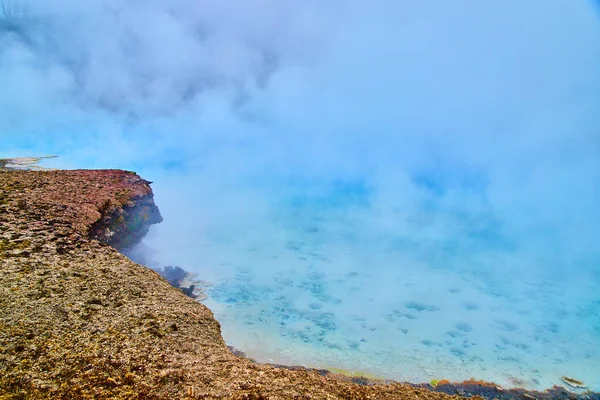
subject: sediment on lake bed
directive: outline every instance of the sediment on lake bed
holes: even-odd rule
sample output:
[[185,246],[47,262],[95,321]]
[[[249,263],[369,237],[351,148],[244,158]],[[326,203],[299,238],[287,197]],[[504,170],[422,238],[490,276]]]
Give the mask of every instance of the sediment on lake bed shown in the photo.
[[129,247],[142,238],[150,225],[162,219],[155,204],[149,183],[132,172],[112,170],[98,171],[0,171],[0,399],[85,398],[114,399],[189,399],[449,399],[450,395],[408,385],[346,378],[323,371],[262,365],[233,354],[223,341],[218,323],[209,309],[185,295],[151,269],[136,264],[115,249]]

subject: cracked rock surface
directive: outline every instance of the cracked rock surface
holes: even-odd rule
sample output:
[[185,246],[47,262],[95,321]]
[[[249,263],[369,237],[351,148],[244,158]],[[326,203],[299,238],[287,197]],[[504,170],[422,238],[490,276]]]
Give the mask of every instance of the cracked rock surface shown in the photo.
[[359,385],[323,372],[298,368],[287,369],[257,364],[231,353],[221,337],[220,326],[209,309],[187,297],[152,270],[132,262],[115,249],[130,246],[142,237],[150,224],[162,220],[153,200],[150,184],[132,172],[108,170],[99,171],[0,171],[0,399],[190,399],[447,399],[451,396],[397,383]]

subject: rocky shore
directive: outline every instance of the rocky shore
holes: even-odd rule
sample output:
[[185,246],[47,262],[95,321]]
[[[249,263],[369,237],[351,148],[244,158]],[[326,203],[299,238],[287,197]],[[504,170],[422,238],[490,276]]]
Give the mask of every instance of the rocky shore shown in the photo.
[[285,399],[445,399],[491,393],[487,398],[576,398],[599,398],[593,394],[575,395],[558,388],[556,393],[509,392],[477,382],[417,387],[413,385],[343,377],[326,371],[258,364],[229,349],[221,337],[220,326],[209,309],[186,295],[154,271],[131,261],[117,250],[130,247],[144,236],[149,226],[162,220],[148,182],[131,172],[111,170],[93,171],[0,171],[0,399]]

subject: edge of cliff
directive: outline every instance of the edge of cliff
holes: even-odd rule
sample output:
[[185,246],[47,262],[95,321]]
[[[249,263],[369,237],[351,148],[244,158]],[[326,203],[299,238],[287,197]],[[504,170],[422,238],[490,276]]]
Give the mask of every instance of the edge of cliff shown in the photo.
[[[501,399],[534,397],[523,391],[508,391],[478,381],[422,387],[339,376],[328,371],[258,364],[232,353],[223,340],[218,322],[207,307],[189,298],[152,270],[135,263],[117,251],[132,246],[145,235],[150,225],[162,221],[149,184],[135,173],[117,170],[31,171],[4,171],[0,169],[0,399],[70,399],[87,398],[110,399],[398,399],[444,399],[452,397],[436,390],[469,396],[483,394]],[[572,393],[556,388],[548,393],[529,392],[540,398],[571,398]]]
[[442,399],[448,396],[400,384],[361,386],[311,370],[292,370],[257,364],[231,353],[222,339],[220,326],[209,309],[186,296],[149,268],[134,263],[111,246],[126,247],[142,237],[150,223],[161,220],[148,182],[131,172],[113,170],[91,171],[0,171],[0,399],[84,398],[113,399],[176,399],[191,398],[226,399],[312,399],[403,398]]

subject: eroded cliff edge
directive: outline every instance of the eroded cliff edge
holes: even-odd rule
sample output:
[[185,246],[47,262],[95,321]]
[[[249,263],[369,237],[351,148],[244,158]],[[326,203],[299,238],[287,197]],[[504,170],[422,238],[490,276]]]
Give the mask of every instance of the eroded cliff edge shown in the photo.
[[106,243],[124,248],[143,235],[148,224],[161,220],[148,182],[131,172],[108,170],[104,171],[0,171],[0,399],[23,398],[129,398],[176,399],[180,398],[237,399],[390,399],[402,398],[441,399],[449,396],[399,384],[361,386],[308,370],[290,370],[257,364],[231,354],[220,335],[220,326],[209,309],[187,297],[152,270],[134,263]]

